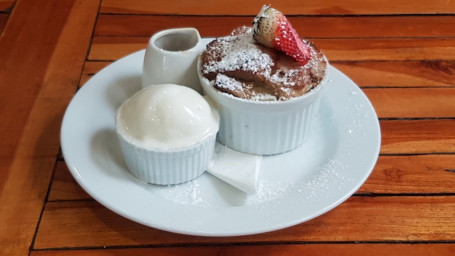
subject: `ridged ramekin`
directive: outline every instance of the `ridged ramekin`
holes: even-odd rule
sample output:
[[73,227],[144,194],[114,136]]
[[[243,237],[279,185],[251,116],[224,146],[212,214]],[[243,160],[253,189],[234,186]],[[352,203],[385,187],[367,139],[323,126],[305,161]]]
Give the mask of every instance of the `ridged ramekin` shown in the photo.
[[165,185],[177,184],[186,182],[196,178],[202,174],[208,167],[213,156],[216,142],[216,134],[211,135],[200,142],[187,148],[177,150],[161,151],[148,149],[137,145],[120,133],[117,133],[119,138],[121,149],[126,164],[131,173],[140,179],[152,184]]
[[[169,185],[187,182],[199,176],[207,170],[214,154],[217,133],[219,129],[219,116],[218,112],[211,102],[192,89],[184,86],[169,84],[164,84],[144,88],[135,94],[121,105],[117,111],[115,120],[116,130],[124,160],[129,171],[138,178],[149,183],[163,185]],[[191,129],[191,123],[177,123],[164,117],[152,115],[148,101],[154,100],[151,93],[159,93],[155,108],[162,114],[163,109],[174,109],[185,108],[184,113],[191,112],[187,115],[197,115],[191,119],[197,130],[181,135],[175,132],[162,137],[158,136],[146,139],[138,137],[134,127],[140,126],[150,132],[160,132],[160,129],[169,129],[182,130]],[[187,96],[192,101],[187,104],[194,104],[195,109],[203,109],[207,107],[208,112],[201,110],[200,114],[205,116],[197,116],[198,114],[192,112],[191,106],[184,105],[180,106],[168,101],[160,96],[165,95],[179,97]],[[172,139],[189,139],[180,143],[172,142],[165,136],[178,136]],[[179,112],[176,110],[165,114],[177,114],[173,118],[185,119],[185,115],[179,117]],[[146,123],[148,117],[156,121],[152,123]],[[137,113],[151,115],[142,117]],[[125,119],[125,115],[129,115],[130,119]],[[173,126],[169,126],[169,121]],[[201,122],[196,124],[193,122]]]
[[270,155],[282,153],[292,150],[300,146],[308,139],[312,125],[316,116],[319,112],[319,105],[322,92],[328,79],[328,67],[324,77],[320,84],[307,93],[299,97],[285,101],[262,102],[243,99],[219,91],[211,85],[210,81],[203,76],[201,70],[201,62],[199,57],[198,64],[198,68],[199,76],[204,93],[213,101],[220,115],[220,127],[218,135],[218,140],[223,144],[232,149],[245,153],[263,155]]

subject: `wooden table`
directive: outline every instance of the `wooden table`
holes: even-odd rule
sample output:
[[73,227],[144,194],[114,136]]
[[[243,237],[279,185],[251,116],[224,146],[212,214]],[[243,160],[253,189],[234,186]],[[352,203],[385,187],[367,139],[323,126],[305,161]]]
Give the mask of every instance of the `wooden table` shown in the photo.
[[71,176],[60,153],[59,131],[65,108],[78,88],[100,69],[123,56],[145,47],[149,36],[159,30],[172,27],[194,26],[206,37],[225,35],[238,25],[249,24],[262,5],[262,1],[227,0],[215,1],[200,0],[196,5],[190,1],[108,0],[0,0],[0,255],[267,255],[271,254],[312,255],[455,255],[455,2],[450,0],[421,1],[405,0],[298,1],[294,0],[268,1],[287,15],[302,37],[313,40],[323,51],[334,66],[354,80],[370,99],[378,114],[382,133],[382,147],[376,167],[368,180],[352,197],[335,209],[315,219],[283,230],[249,236],[216,238],[188,236],[166,232],[140,225],[122,217],[102,206],[83,191]]

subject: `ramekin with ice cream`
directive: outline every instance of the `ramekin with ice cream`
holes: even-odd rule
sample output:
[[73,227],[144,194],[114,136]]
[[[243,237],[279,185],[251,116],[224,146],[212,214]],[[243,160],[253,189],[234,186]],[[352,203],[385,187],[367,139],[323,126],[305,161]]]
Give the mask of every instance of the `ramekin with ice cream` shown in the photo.
[[164,185],[177,184],[189,181],[201,175],[207,168],[213,156],[217,133],[219,128],[219,115],[216,109],[210,105],[208,101],[193,89],[183,86],[171,84],[161,84],[147,87],[139,91],[121,105],[117,111],[116,120],[116,129],[127,168],[137,177],[149,183]]

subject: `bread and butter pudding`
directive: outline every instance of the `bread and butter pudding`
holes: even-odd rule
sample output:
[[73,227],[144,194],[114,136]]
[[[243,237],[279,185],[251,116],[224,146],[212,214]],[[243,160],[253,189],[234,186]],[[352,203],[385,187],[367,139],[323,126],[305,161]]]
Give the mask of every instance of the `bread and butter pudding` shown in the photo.
[[219,141],[232,149],[252,154],[270,155],[289,151],[303,144],[309,136],[312,124],[319,111],[319,103],[324,86],[327,81],[329,64],[323,53],[311,42],[301,39],[286,17],[280,12],[269,6],[264,6],[253,22],[253,27],[244,26],[234,29],[231,34],[223,37],[216,38],[207,45],[198,62],[198,70],[203,90],[215,103],[220,115],[220,128],[218,136]]
[[305,40],[305,45],[310,51],[310,58],[304,66],[291,57],[278,50],[263,45],[257,42],[253,37],[253,28],[244,26],[234,30],[231,35],[217,38],[208,44],[204,52],[201,57],[201,69],[203,76],[213,82],[213,86],[220,91],[230,94],[236,97],[260,101],[281,101],[290,99],[301,96],[320,84],[325,74],[327,66],[327,62],[321,51],[311,42]]

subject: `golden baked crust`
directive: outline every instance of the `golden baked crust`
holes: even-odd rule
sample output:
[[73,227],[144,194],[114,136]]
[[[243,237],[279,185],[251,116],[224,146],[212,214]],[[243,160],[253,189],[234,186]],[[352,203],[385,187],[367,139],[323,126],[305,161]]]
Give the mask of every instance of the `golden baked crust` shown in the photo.
[[216,38],[206,46],[206,49],[202,55],[202,61],[201,70],[203,75],[212,82],[213,86],[219,90],[233,95],[240,98],[256,100],[285,100],[303,95],[320,83],[324,76],[327,68],[327,62],[323,54],[315,45],[308,41],[303,41],[310,47],[312,55],[307,64],[303,66],[293,59],[278,51],[261,45],[255,42],[252,36],[252,28],[243,26],[235,29],[229,36]]

